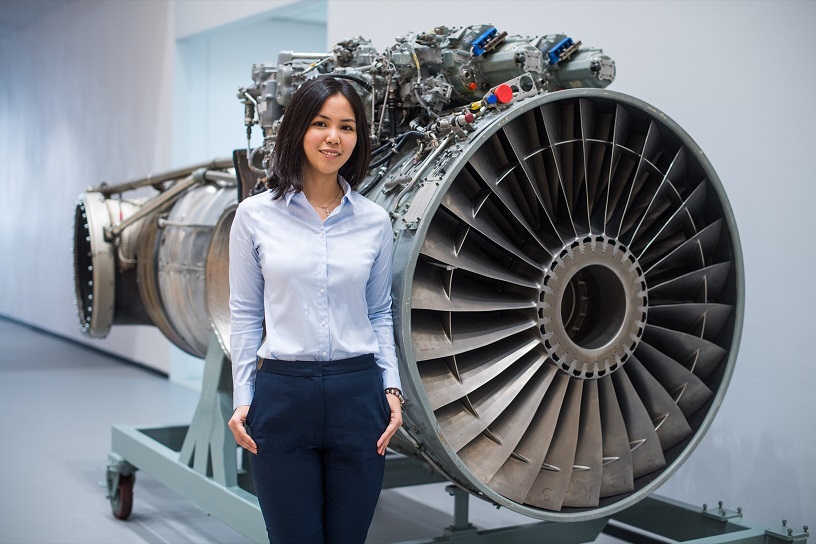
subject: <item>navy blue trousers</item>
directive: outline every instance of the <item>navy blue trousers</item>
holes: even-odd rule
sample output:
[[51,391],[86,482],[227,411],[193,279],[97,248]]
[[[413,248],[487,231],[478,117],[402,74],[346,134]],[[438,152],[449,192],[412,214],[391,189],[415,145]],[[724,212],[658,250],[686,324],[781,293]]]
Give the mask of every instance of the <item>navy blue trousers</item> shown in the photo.
[[378,500],[384,473],[384,458],[376,452],[376,443],[388,424],[391,411],[383,390],[381,372],[371,354],[350,359],[324,362],[291,362],[265,359],[256,377],[254,397],[247,416],[247,424],[258,447],[258,455],[251,455],[251,466],[257,495],[271,544],[363,544]]

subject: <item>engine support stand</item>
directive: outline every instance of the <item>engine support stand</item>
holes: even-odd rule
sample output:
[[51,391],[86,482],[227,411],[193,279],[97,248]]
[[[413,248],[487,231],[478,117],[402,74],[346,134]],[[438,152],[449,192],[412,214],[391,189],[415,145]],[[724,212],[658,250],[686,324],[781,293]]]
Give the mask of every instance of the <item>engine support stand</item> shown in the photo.
[[193,419],[185,437],[180,454],[179,462],[188,466],[200,474],[211,477],[218,483],[226,487],[237,486],[237,460],[234,440],[228,429],[228,422],[232,414],[232,378],[230,362],[224,354],[215,335],[211,335],[205,361],[202,389]]

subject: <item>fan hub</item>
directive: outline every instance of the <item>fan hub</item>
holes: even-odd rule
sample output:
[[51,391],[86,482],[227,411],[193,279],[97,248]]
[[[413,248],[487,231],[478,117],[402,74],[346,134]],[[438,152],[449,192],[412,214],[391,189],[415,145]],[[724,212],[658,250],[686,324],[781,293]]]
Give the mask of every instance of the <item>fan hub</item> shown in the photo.
[[633,353],[642,336],[646,322],[647,306],[647,291],[645,279],[636,257],[620,242],[605,236],[589,236],[569,242],[555,257],[545,272],[539,299],[538,315],[542,341],[551,359],[564,371],[572,376],[587,379],[600,378],[618,369]]

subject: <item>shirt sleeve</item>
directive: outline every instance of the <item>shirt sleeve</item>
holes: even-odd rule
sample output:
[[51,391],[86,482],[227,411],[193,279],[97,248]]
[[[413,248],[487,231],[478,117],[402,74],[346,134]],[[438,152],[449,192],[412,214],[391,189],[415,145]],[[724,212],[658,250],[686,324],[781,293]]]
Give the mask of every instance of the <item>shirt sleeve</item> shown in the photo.
[[264,283],[258,251],[251,226],[251,218],[246,208],[238,206],[230,232],[229,255],[230,312],[231,319],[230,348],[232,360],[233,384],[233,408],[250,404],[254,395],[254,385],[257,368],[257,354],[263,335],[264,306],[263,301]]
[[366,296],[368,307],[368,317],[377,338],[379,349],[376,358],[376,362],[381,369],[384,388],[393,387],[401,389],[401,384],[396,353],[391,302],[392,269],[393,255],[393,244],[390,221],[385,215],[383,228],[381,230],[381,242],[379,251],[374,261],[366,288]]

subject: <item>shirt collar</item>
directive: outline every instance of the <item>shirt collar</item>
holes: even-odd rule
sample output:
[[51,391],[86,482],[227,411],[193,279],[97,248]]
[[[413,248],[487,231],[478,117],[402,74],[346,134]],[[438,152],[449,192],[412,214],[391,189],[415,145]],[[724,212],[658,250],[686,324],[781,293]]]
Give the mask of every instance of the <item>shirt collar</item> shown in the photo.
[[[350,203],[353,208],[357,208],[357,204],[351,196],[352,189],[350,185],[342,176],[338,175],[338,181],[344,193],[344,198],[346,202]],[[290,189],[284,194],[284,198],[287,208],[291,201],[291,200],[296,193]]]
[[357,204],[352,197],[352,189],[350,185],[343,177],[338,175],[338,179],[342,188],[344,192],[344,198],[353,208],[357,208]]

